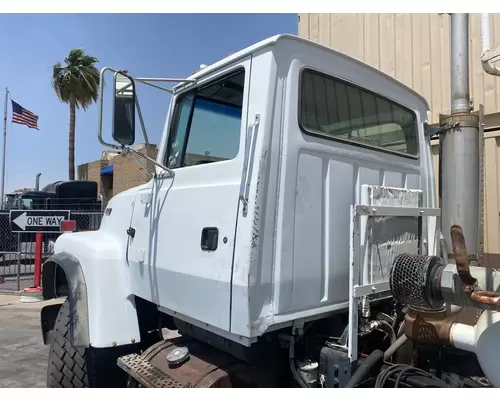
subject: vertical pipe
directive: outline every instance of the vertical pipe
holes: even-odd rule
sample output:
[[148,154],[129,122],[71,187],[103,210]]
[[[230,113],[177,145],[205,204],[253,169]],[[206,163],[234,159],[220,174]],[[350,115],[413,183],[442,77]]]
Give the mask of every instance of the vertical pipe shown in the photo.
[[468,14],[451,14],[451,115],[442,117],[440,123],[449,128],[441,135],[440,142],[441,161],[440,196],[442,213],[441,222],[441,230],[444,236],[448,258],[453,260],[450,230],[452,225],[457,224],[462,227],[468,252],[471,257],[471,265],[476,265],[478,261],[480,244],[478,217],[479,219],[480,173],[479,144],[479,116],[470,112],[469,73],[469,45]]
[[469,98],[470,98],[469,89],[469,37],[468,24],[469,18],[468,14],[452,14],[451,19],[451,109],[451,114],[464,113],[468,113],[470,109]]
[[37,173],[36,177],[35,186],[35,190],[38,191],[39,189],[39,185],[41,173]]
[[489,14],[483,14],[485,13],[481,14],[481,37],[482,49],[482,53],[490,49],[490,35],[489,18]]
[[483,57],[487,51],[491,50],[490,33],[490,19],[489,14],[485,13],[486,14],[481,14],[481,43],[482,45],[481,58],[483,69],[485,72],[491,75],[498,76],[500,75],[500,68],[493,65],[491,61],[485,61]]
[[42,254],[42,248],[43,244],[42,237],[42,233],[40,232],[36,232],[35,251],[35,256],[34,263],[35,261],[34,272],[34,288],[36,288],[40,287],[41,283],[41,276]]
[[7,108],[8,96],[9,92],[7,86],[5,89],[4,111],[3,138],[3,146],[2,169],[2,179],[1,192],[0,197],[1,195],[1,200],[0,209],[4,208],[5,183],[5,174],[6,152],[6,146],[7,124]]

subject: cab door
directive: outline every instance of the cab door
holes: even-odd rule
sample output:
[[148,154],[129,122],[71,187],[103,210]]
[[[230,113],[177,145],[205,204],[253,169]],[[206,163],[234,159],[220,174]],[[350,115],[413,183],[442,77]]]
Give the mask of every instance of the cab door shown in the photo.
[[131,224],[134,231],[133,238],[129,238],[128,255],[131,283],[134,294],[158,304],[165,311],[181,316],[188,316],[189,320],[229,331],[230,317],[230,290],[240,186],[243,166],[251,65],[251,57],[247,57],[199,81],[198,87],[178,94],[174,100],[175,106],[163,154],[158,158],[162,163],[175,171],[174,178],[155,178],[137,193]]

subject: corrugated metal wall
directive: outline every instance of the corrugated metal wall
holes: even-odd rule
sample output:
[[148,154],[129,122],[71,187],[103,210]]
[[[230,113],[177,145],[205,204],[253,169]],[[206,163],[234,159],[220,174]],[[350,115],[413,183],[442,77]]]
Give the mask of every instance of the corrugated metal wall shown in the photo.
[[[428,100],[431,110],[429,117],[430,123],[438,123],[439,113],[450,113],[450,19],[449,15],[427,14],[299,14],[299,35],[353,56],[381,70],[421,93]],[[495,264],[500,261],[500,129],[485,134],[484,176],[484,251],[498,257]],[[475,111],[483,103],[486,127],[500,127],[500,77],[491,76],[483,72],[480,60],[481,47],[480,38],[480,14],[471,14],[470,23],[470,65],[471,91]],[[500,14],[491,14],[492,22],[492,45],[500,45]],[[436,177],[438,174],[438,146],[436,142],[433,146],[433,158]]]
[[[429,14],[299,14],[299,35],[346,53],[372,65],[399,80],[422,94],[428,100],[431,110],[430,123],[438,122],[439,113],[450,113],[450,19],[449,15]],[[500,112],[500,78],[488,75],[483,72],[480,60],[481,47],[480,38],[480,14],[471,14],[470,27],[471,38],[470,57],[471,92],[476,110],[479,104],[485,105],[485,114]],[[491,14],[492,22],[492,45],[500,45],[500,14]]]

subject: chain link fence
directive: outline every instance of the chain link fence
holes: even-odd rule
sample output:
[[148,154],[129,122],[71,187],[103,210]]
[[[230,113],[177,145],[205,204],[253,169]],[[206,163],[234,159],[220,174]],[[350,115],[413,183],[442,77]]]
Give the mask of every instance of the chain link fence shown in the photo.
[[[0,213],[0,291],[18,291],[32,283],[34,275],[34,269],[36,233],[28,232],[12,232],[10,221],[10,210],[2,209]],[[103,214],[100,205],[82,201],[72,201],[65,204],[58,204],[58,208],[48,207],[36,207],[16,208],[15,211],[49,210],[70,211],[70,218],[76,222],[76,231],[91,231],[99,229]],[[53,250],[53,244],[61,234],[61,232],[42,233],[42,263],[50,256]]]

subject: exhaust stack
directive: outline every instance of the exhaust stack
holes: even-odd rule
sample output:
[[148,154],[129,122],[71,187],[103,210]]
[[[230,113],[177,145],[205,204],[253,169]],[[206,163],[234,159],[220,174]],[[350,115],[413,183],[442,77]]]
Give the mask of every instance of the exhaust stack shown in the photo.
[[458,225],[462,227],[470,257],[471,265],[478,265],[480,256],[480,225],[478,221],[481,216],[479,211],[481,187],[480,168],[479,127],[480,117],[471,111],[469,85],[469,14],[451,14],[451,115],[440,115],[440,124],[443,129],[440,139],[440,185],[441,231],[444,235],[446,247],[446,253],[450,261],[454,260],[453,249],[449,233],[452,226]]
[[37,173],[36,176],[35,186],[35,190],[38,191],[39,189],[39,185],[41,173]]

